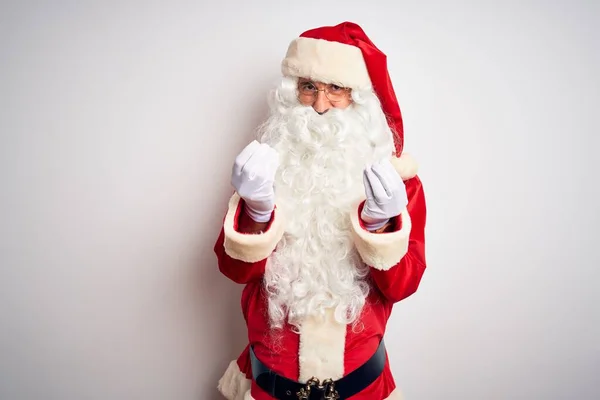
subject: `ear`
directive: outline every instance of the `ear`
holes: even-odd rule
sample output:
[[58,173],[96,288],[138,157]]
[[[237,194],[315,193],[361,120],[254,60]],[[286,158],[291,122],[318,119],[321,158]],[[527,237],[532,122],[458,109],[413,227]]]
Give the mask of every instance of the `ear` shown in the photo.
[[411,155],[406,153],[402,153],[400,157],[392,156],[391,162],[403,181],[405,181],[414,177],[417,175],[418,165],[415,159]]

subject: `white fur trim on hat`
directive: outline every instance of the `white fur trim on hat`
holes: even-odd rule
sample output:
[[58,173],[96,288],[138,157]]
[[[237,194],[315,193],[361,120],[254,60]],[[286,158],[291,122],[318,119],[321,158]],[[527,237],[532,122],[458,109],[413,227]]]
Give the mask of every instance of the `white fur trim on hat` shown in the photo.
[[218,391],[228,400],[243,400],[246,393],[249,392],[251,385],[251,380],[247,379],[245,375],[240,370],[236,360],[230,361],[230,363],[224,374],[218,382]]
[[282,218],[279,210],[275,210],[273,220],[270,227],[266,232],[258,234],[247,234],[238,232],[235,228],[235,217],[241,200],[238,194],[234,193],[229,202],[229,208],[224,223],[224,229],[225,237],[224,244],[225,252],[231,257],[235,259],[251,263],[260,261],[268,257],[274,250],[283,235],[283,227]]
[[319,39],[300,37],[290,43],[286,56],[282,62],[282,73],[286,76],[301,77],[326,83],[332,83],[356,89],[371,88],[371,80],[361,50],[357,47],[341,43]]
[[415,159],[411,155],[406,153],[402,153],[399,157],[394,157],[390,160],[395,169],[403,180],[405,181],[412,178],[416,176],[418,171],[418,165]]

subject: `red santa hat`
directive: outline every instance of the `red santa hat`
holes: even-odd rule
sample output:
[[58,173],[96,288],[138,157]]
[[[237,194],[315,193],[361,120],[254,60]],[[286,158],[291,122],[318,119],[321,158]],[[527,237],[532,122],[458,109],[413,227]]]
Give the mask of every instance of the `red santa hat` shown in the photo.
[[326,83],[333,83],[338,85],[355,89],[365,89],[372,88],[381,102],[382,109],[388,120],[389,125],[393,133],[397,157],[401,155],[404,141],[402,116],[387,68],[387,56],[377,48],[359,25],[349,22],[344,22],[334,26],[328,26],[312,29],[305,32],[291,42],[286,55],[282,63],[282,71],[285,76],[302,77]]

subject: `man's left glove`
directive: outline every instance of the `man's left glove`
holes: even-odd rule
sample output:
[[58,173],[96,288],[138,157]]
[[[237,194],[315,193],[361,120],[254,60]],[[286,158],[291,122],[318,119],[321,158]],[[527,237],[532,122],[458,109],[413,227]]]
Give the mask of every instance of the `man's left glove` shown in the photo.
[[408,203],[406,189],[403,181],[389,160],[385,159],[383,161],[369,165],[364,170],[363,175],[366,197],[366,201],[361,214],[361,217],[367,230],[372,231],[379,229],[387,223],[389,219],[400,215]]

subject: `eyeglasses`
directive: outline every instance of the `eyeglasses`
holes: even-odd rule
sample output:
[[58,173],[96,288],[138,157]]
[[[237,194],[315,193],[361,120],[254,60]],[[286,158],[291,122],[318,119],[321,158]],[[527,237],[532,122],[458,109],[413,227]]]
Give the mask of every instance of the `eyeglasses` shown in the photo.
[[300,81],[298,84],[298,92],[300,100],[308,101],[312,101],[316,100],[317,94],[318,92],[323,91],[328,99],[332,102],[338,102],[348,98],[351,91],[350,88],[343,87],[333,84],[328,84],[322,89],[318,89],[314,83],[310,81]]

